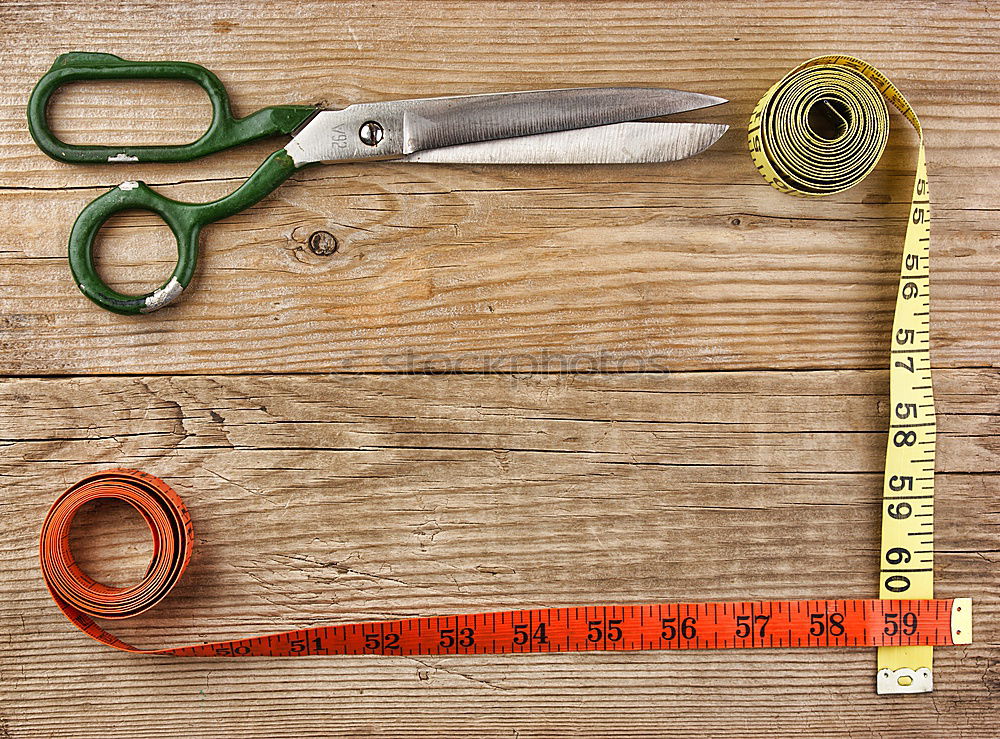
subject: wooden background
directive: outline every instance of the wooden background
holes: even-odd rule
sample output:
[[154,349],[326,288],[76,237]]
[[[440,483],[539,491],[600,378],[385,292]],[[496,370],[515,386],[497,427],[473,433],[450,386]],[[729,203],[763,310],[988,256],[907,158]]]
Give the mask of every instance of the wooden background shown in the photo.
[[[0,575],[0,737],[420,735],[537,736],[843,735],[996,736],[1000,690],[998,370],[1000,7],[991,2],[661,3],[532,3],[26,2],[0,4]],[[939,405],[937,593],[976,598],[976,644],[937,651],[934,694],[886,699],[873,694],[874,651],[780,651],[235,661],[144,658],[113,652],[73,629],[50,602],[38,572],[35,536],[49,504],[68,484],[103,467],[137,466],[169,480],[192,510],[198,544],[187,577],[159,608],[114,630],[144,645],[157,646],[363,619],[589,603],[875,596],[879,503],[886,423],[886,351],[916,138],[898,116],[882,166],[861,187],[824,201],[799,201],[768,188],[751,166],[742,132],[756,98],[798,61],[829,51],[857,54],[881,67],[911,99],[926,127],[934,209],[932,346]],[[58,54],[72,49],[201,62],[222,76],[240,114],[280,102],[348,102],[542,87],[629,84],[678,87],[725,96],[731,104],[693,116],[734,127],[708,154],[681,163],[640,167],[511,167],[362,164],[309,168],[255,208],[205,230],[197,280],[180,303],[150,317],[120,317],[95,308],[75,289],[65,260],[68,229],[83,204],[123,179],[141,178],[173,197],[202,201],[229,192],[277,145],[271,140],[186,165],[72,166],[46,159],[28,137],[24,111],[30,89]],[[109,84],[69,87],[53,102],[52,123],[70,141],[173,143],[194,137],[207,120],[208,104],[196,87]],[[174,252],[165,228],[147,214],[123,214],[106,227],[100,249],[101,271],[122,290],[148,289],[169,273]],[[116,583],[140,576],[151,545],[137,522],[115,507],[90,511],[76,531],[74,549],[89,570]],[[330,231],[340,244],[334,256],[316,257],[305,245],[316,230]]]

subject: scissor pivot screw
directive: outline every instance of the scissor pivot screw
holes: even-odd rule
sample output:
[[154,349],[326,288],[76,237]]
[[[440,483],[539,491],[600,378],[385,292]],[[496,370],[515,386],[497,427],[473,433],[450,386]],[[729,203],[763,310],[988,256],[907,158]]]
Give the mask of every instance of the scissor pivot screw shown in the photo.
[[382,127],[379,123],[372,121],[367,121],[359,128],[359,137],[363,144],[374,147],[379,144],[383,138],[384,132]]

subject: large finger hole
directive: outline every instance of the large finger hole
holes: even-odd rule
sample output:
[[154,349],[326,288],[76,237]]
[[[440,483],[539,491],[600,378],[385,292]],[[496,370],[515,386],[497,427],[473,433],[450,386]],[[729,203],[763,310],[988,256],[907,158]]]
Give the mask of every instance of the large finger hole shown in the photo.
[[47,116],[50,130],[61,140],[68,144],[98,146],[182,145],[196,140],[208,129],[212,116],[211,104],[204,90],[193,82],[174,80],[104,80],[73,82],[59,87],[49,99]]

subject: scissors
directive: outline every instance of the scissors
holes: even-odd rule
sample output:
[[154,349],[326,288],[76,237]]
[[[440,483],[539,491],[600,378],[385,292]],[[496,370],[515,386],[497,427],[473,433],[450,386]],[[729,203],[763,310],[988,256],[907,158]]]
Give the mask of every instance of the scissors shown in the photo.
[[[69,239],[69,263],[77,284],[85,296],[103,308],[121,314],[151,313],[175,301],[190,283],[197,261],[199,232],[203,226],[247,209],[267,196],[299,168],[315,163],[392,160],[417,163],[550,164],[650,163],[680,160],[704,151],[721,137],[729,126],[709,123],[643,122],[639,121],[728,102],[714,96],[662,88],[630,87],[590,87],[427,98],[356,104],[337,110],[308,105],[269,106],[243,118],[234,118],[225,88],[216,75],[194,63],[129,61],[111,54],[74,52],[59,56],[33,90],[28,107],[29,130],[36,143],[51,158],[71,163],[188,161],[270,135],[293,135],[289,144],[269,156],[249,178],[231,194],[209,203],[182,202],[162,196],[140,181],[127,181],[89,203],[78,216]],[[213,112],[210,126],[197,141],[177,146],[137,146],[71,145],[60,141],[49,128],[46,115],[49,98],[58,87],[72,81],[110,79],[179,79],[197,82],[208,94]],[[126,295],[106,286],[95,268],[92,250],[96,233],[113,214],[128,209],[149,210],[163,219],[177,240],[178,258],[172,274],[162,286],[144,295]]]

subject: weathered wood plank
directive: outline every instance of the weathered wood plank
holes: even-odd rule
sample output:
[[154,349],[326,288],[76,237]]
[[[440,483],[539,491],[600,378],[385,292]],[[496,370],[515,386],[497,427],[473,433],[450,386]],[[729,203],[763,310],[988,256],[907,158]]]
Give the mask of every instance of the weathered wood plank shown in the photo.
[[[108,464],[134,465],[162,475],[180,491],[194,516],[198,548],[188,575],[172,596],[153,612],[115,626],[116,633],[148,645],[256,634],[320,623],[544,605],[670,600],[870,596],[875,586],[881,454],[884,450],[884,376],[877,371],[535,376],[310,376],[11,379],[0,384],[5,450],[2,458],[5,576],[0,583],[0,617],[11,638],[0,643],[8,731],[14,736],[101,735],[110,723],[132,735],[165,735],[171,725],[190,733],[309,736],[334,726],[343,733],[616,733],[669,735],[762,732],[827,734],[903,730],[989,736],[995,725],[998,593],[995,571],[998,520],[991,480],[998,472],[998,374],[991,369],[938,372],[941,425],[938,525],[938,591],[977,597],[976,644],[968,649],[938,649],[938,685],[935,694],[900,702],[875,698],[870,683],[874,655],[866,651],[599,655],[484,658],[261,660],[252,662],[143,659],[117,655],[74,631],[51,604],[36,571],[35,538],[47,505],[65,485]],[[97,517],[75,541],[81,556],[115,579],[141,571],[149,548],[118,512]]]
[[[0,374],[34,376],[0,381],[0,737],[438,735],[517,736],[996,735],[999,678],[996,478],[998,471],[997,342],[998,16],[987,3],[775,2],[759,8],[721,3],[485,3],[43,2],[13,0],[0,10],[0,265]],[[77,634],[52,606],[36,568],[37,529],[51,499],[86,472],[128,463],[166,477],[192,508],[198,540],[190,573],[165,604],[115,630],[144,644],[176,643],[338,621],[526,606],[670,600],[872,595],[875,587],[880,475],[886,421],[885,352],[913,153],[913,134],[897,125],[879,171],[852,192],[816,203],[781,196],[752,170],[739,130],[761,92],[796,62],[831,49],[854,53],[881,65],[915,103],[928,134],[935,217],[933,348],[940,408],[937,592],[977,598],[976,645],[937,651],[936,693],[891,701],[872,694],[872,652],[774,652],[230,661],[151,660],[114,653]],[[137,58],[196,60],[221,74],[240,114],[278,102],[344,102],[549,86],[648,84],[714,92],[733,102],[690,118],[729,122],[735,129],[705,156],[668,166],[644,168],[444,167],[379,164],[307,169],[254,209],[206,230],[196,288],[176,308],[138,320],[104,314],[76,293],[65,262],[65,236],[81,206],[122,179],[141,177],[175,197],[202,201],[229,192],[278,144],[268,141],[185,165],[77,167],[49,161],[30,141],[23,116],[29,90],[57,54],[81,48]],[[53,123],[74,142],[111,137],[129,117],[132,140],[168,142],[196,136],[207,109],[197,90],[151,83],[129,97],[118,84],[68,89],[55,100]],[[126,213],[104,230],[101,269],[119,288],[141,289],[166,273],[174,252],[154,219]],[[73,543],[89,570],[125,581],[143,569],[149,545],[119,508],[92,511]],[[654,374],[404,376],[408,370],[567,372],[596,369]],[[339,238],[338,254],[320,259],[304,248],[309,234],[322,228]]]
[[[318,371],[391,371],[401,368],[486,370],[588,367],[672,370],[883,366],[913,153],[913,134],[898,125],[881,170],[853,192],[820,202],[785,197],[763,184],[751,164],[739,131],[760,93],[798,60],[832,49],[851,51],[880,64],[913,100],[927,127],[935,210],[934,279],[934,361],[943,366],[981,366],[996,354],[995,193],[998,188],[997,22],[980,3],[909,6],[904,24],[894,3],[824,3],[822,18],[789,3],[737,14],[721,3],[673,4],[669,13],[642,4],[560,5],[422,3],[393,6],[296,4],[295,16],[273,4],[207,2],[183,9],[121,3],[111,26],[105,6],[7,4],[0,17],[20,32],[0,49],[0,186],[7,216],[0,238],[0,370],[13,374]],[[77,167],[51,162],[33,146],[22,113],[30,88],[57,53],[78,47],[80,37],[89,47],[141,58],[197,59],[223,76],[243,112],[280,101],[348,101],[558,85],[651,84],[709,91],[731,98],[732,104],[694,117],[731,123],[735,129],[706,155],[666,167],[450,167],[389,164],[345,165],[304,171],[265,202],[204,232],[204,256],[193,288],[180,305],[153,316],[127,319],[107,314],[81,298],[67,272],[64,243],[75,214],[95,195],[126,177],[143,177],[171,196],[201,200],[224,194],[247,176],[274,144],[269,142],[183,166]],[[134,215],[114,221],[100,250],[104,272],[121,289],[146,289],[168,273],[174,250],[150,216]],[[108,137],[134,108],[116,85],[95,96],[69,90],[53,110],[57,125],[76,140]],[[139,113],[134,123],[140,137],[193,136],[205,107],[197,92],[163,85],[145,89],[140,100],[162,114]],[[341,244],[333,257],[314,257],[304,244],[314,230],[329,230]],[[88,100],[101,103],[102,116],[81,108]],[[52,33],[72,19],[73,36]]]

